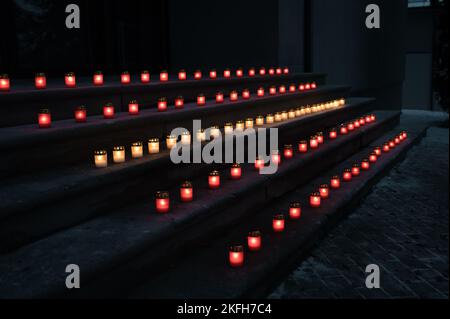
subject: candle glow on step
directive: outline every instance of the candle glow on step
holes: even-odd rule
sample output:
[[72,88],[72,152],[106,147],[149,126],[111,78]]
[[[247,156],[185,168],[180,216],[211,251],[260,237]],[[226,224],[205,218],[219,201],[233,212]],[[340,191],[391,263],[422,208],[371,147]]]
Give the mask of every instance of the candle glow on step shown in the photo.
[[210,131],[210,136],[214,138],[219,138],[221,134],[219,126],[215,125],[213,126],[211,126]]
[[247,118],[245,121],[245,128],[253,128],[254,126],[254,122],[252,118]]
[[103,110],[103,114],[105,119],[110,119],[114,118],[115,111],[114,109],[114,105],[112,103],[108,103],[104,105]]
[[315,149],[318,148],[319,144],[317,137],[318,136],[311,136],[310,139],[309,145],[311,149]]
[[121,83],[124,84],[129,84],[131,80],[130,75],[127,71],[123,72],[122,71],[121,78]]
[[274,95],[278,92],[277,91],[276,87],[273,86],[269,88],[269,93],[270,95]]
[[292,83],[289,87],[289,92],[291,92],[291,93],[296,91],[296,86],[293,84]]
[[270,75],[274,75],[275,73],[275,69],[271,68],[269,68],[268,73]]
[[279,215],[274,215],[272,221],[272,227],[274,231],[275,232],[283,232],[285,228],[285,218],[283,214],[277,214]]
[[244,251],[243,246],[239,245],[234,245],[236,246],[231,246],[229,249],[229,264],[233,267],[241,267],[244,263]]
[[188,181],[186,181],[182,183],[180,189],[180,197],[182,202],[191,202],[193,199],[193,190],[192,183]]
[[146,83],[150,82],[150,73],[148,71],[144,70],[145,71],[142,71],[140,75],[140,79],[141,83]]
[[296,116],[295,111],[294,109],[290,109],[288,112],[288,118],[290,119],[294,119]]
[[355,128],[353,123],[351,122],[347,124],[347,127],[348,131],[353,131],[354,129]]
[[332,189],[339,189],[340,187],[340,180],[339,176],[335,175],[336,176],[332,176],[332,178],[330,180],[330,184]]
[[231,123],[225,123],[224,128],[224,134],[229,135],[233,134],[233,124]]
[[240,68],[236,70],[236,76],[238,77],[242,77],[243,76],[243,72],[242,68]]
[[345,125],[341,125],[340,128],[340,134],[342,135],[346,135],[348,133],[348,129],[347,128]]
[[206,140],[206,135],[204,129],[198,129],[196,133],[196,137],[197,141],[202,142]]
[[283,67],[283,74],[289,74],[289,68],[285,67],[284,69]]
[[170,207],[170,200],[169,193],[166,191],[159,191],[156,193],[155,200],[155,204],[156,212],[161,213],[166,213],[169,211]]
[[282,69],[280,68],[276,68],[275,72],[276,72],[277,75],[281,75],[282,73]]
[[273,124],[274,122],[274,116],[271,114],[267,114],[266,117],[266,124]]
[[387,153],[388,151],[389,153],[390,149],[389,143],[384,143],[383,146],[383,151]]
[[66,87],[72,88],[76,86],[76,78],[74,73],[72,72],[70,72],[65,75],[65,83]]
[[143,157],[143,143],[141,142],[133,142],[131,146],[131,152],[132,158],[139,158]]
[[288,119],[288,112],[286,111],[282,111],[281,114],[281,120],[284,121]]
[[102,168],[107,167],[108,163],[107,158],[107,154],[106,150],[98,150],[94,152],[94,162],[96,167],[98,168]]
[[275,122],[281,122],[282,120],[282,116],[281,112],[276,112],[275,115],[274,120],[275,118]]
[[167,102],[166,98],[162,97],[160,98],[159,99],[157,104],[157,108],[158,112],[162,112],[167,111]]
[[242,132],[245,128],[245,122],[240,120],[241,121],[237,121],[236,124],[235,130],[238,132]]
[[279,87],[279,92],[283,94],[286,93],[286,87],[283,85]]
[[261,249],[261,233],[258,231],[253,231],[248,233],[247,239],[248,249],[251,251],[257,251]]
[[381,149],[381,147],[376,147],[374,150],[374,151],[377,156],[380,156],[382,152]]
[[235,163],[231,166],[230,173],[231,179],[235,180],[240,179],[242,174],[242,170],[240,164],[236,163]]
[[250,77],[256,76],[255,75],[255,70],[256,69],[253,68],[249,69],[248,74]]
[[128,111],[130,115],[138,115],[139,113],[139,105],[137,101],[135,100],[133,100],[129,102],[128,107]]
[[87,112],[86,107],[82,106],[79,106],[75,109],[74,114],[75,121],[79,123],[86,122],[87,116]]
[[258,156],[255,160],[255,161],[254,165],[255,169],[259,170],[264,167],[265,162],[263,161],[265,160],[259,157]]
[[212,189],[216,189],[220,187],[220,175],[218,171],[214,170],[209,174],[208,179],[209,188]]
[[125,150],[124,146],[115,146],[113,149],[113,162],[116,163],[121,163],[125,162]]
[[191,143],[191,136],[189,131],[184,131],[181,136],[181,144],[184,145],[190,145]]
[[227,70],[224,70],[223,75],[225,78],[229,78],[231,75],[231,71],[229,69],[225,69]]
[[317,141],[319,144],[323,144],[324,143],[324,139],[323,134],[322,132],[317,132],[316,135]]
[[39,128],[50,128],[51,126],[51,114],[49,109],[41,109],[38,114],[38,122]]
[[289,215],[291,219],[299,219],[301,216],[301,204],[297,202],[294,202],[290,204],[289,209]]
[[35,77],[35,87],[38,89],[45,89],[46,87],[46,77],[44,73],[37,73]]
[[321,206],[321,196],[319,192],[315,192],[311,193],[309,202],[311,207],[316,208]]
[[148,142],[148,153],[151,154],[155,154],[159,153],[159,139],[157,138],[150,138]]
[[262,77],[264,74],[265,76],[266,72],[265,68],[260,68],[259,73]]

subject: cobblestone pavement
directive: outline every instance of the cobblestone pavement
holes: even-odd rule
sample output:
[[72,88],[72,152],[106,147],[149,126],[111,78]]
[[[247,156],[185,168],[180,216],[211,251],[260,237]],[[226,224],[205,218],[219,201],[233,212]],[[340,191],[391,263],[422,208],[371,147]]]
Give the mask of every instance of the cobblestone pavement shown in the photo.
[[[449,130],[441,128],[430,128],[427,135],[420,144],[410,150],[405,160],[394,167],[389,174],[378,183],[362,204],[313,249],[311,255],[268,297],[273,298],[448,298],[449,222],[449,171]],[[369,264],[377,264],[380,268],[380,289],[368,289],[365,285],[365,267]]]

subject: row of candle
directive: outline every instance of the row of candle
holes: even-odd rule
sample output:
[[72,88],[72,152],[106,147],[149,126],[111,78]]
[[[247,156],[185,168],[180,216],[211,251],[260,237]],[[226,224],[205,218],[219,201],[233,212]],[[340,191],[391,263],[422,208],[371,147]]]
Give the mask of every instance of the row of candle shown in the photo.
[[[387,142],[381,147],[377,147],[372,151],[368,157],[363,159],[360,163],[354,163],[351,168],[344,169],[342,176],[343,182],[349,182],[355,177],[359,176],[362,171],[366,171],[370,169],[371,165],[375,163],[382,152],[388,152],[407,139],[407,133],[403,131]],[[341,180],[339,175],[333,175],[330,180],[330,184],[321,184],[316,192],[311,193],[309,197],[309,204],[311,208],[317,208],[321,206],[322,201],[328,199],[330,195],[330,189],[338,190],[341,186]],[[239,267],[243,266],[245,258],[245,252],[243,244],[230,246],[228,253],[228,262],[233,267]],[[262,236],[260,231],[250,231],[247,236],[247,245],[248,251],[259,251],[262,246]],[[284,214],[277,214],[272,217],[272,228],[275,233],[282,233],[285,229],[285,220],[286,218]],[[300,219],[302,212],[302,208],[300,202],[294,202],[289,205],[289,209],[288,213],[291,220],[295,220]]]
[[[50,128],[52,123],[52,119],[50,110],[46,108],[39,110],[38,117],[38,126],[41,128]],[[77,106],[74,111],[74,118],[76,123],[83,123],[87,121],[87,108],[84,106]],[[115,106],[111,103],[106,103],[103,107],[103,115],[104,119],[113,119],[115,116]],[[128,115],[139,115],[140,110],[138,101],[132,99],[128,104]],[[168,107],[167,99],[163,97],[158,100],[157,107],[158,111],[161,112],[167,111]],[[184,99],[181,95],[175,98],[174,105],[176,109],[184,109]],[[309,113],[314,112],[316,108],[325,109],[332,105],[323,103],[312,107],[311,112],[307,107],[304,112]],[[201,93],[197,98],[197,105],[202,106],[206,104],[206,97]],[[224,93],[218,92],[215,99],[216,103],[222,103],[224,100]],[[237,101],[239,97],[238,91],[232,91],[230,94],[230,101]],[[243,99],[249,99],[251,96],[249,90],[245,89],[242,93]],[[306,83],[307,90],[316,88],[316,83]],[[258,96],[264,96],[264,88],[260,88],[256,91]],[[332,102],[336,106],[344,100],[337,100]],[[271,87],[270,91],[274,90],[274,94],[278,93],[275,87]],[[301,115],[301,110],[298,108],[297,115]],[[299,87],[305,87],[302,83]],[[296,86],[292,85],[295,91]],[[284,93],[285,90],[278,91]],[[279,87],[284,89],[284,86]],[[293,114],[291,118],[295,117]]]
[[[289,74],[289,68],[285,67],[280,69],[280,67],[267,69],[263,67],[258,70],[252,68],[248,70],[247,74],[250,78],[259,74],[260,76],[269,75],[284,75]],[[34,84],[36,89],[45,89],[47,86],[47,76],[43,73],[38,73],[35,75]],[[76,87],[76,75],[72,72],[67,72],[64,77],[65,87],[72,88]],[[0,91],[9,91],[11,87],[10,79],[7,74],[2,74],[0,77]],[[98,86],[104,85],[104,74],[100,71],[98,71],[93,74],[92,81],[93,85]],[[120,82],[125,85],[131,83],[131,76],[129,72],[125,71],[120,74]],[[140,82],[143,83],[149,83],[151,80],[150,72],[146,71],[142,71],[139,76]],[[165,69],[159,73],[159,82],[165,82],[169,81],[169,74]],[[181,81],[187,80],[188,76],[186,70],[180,70],[177,75],[177,79]],[[203,76],[202,71],[198,70],[193,73],[193,79],[198,80],[202,79]],[[214,69],[209,71],[209,79],[215,79],[218,77],[218,72]],[[231,78],[233,72],[229,69],[225,69],[223,72],[223,78]],[[236,77],[244,77],[244,71],[241,67],[234,71]]]

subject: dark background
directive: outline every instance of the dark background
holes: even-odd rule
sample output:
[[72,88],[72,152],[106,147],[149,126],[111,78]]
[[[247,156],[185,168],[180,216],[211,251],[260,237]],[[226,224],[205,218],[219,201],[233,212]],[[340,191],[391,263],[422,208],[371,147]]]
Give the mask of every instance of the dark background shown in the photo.
[[[224,1],[186,0],[7,0],[1,2],[0,27],[3,31],[0,46],[0,73],[6,73],[15,78],[30,78],[37,72],[44,72],[50,76],[62,76],[65,72],[74,71],[78,75],[91,75],[94,70],[101,70],[106,74],[118,74],[123,71],[137,72],[146,69],[154,73],[164,68],[174,72],[182,68],[191,71],[195,69],[226,68],[286,65],[296,72],[327,72],[329,83],[352,85],[354,94],[375,96],[382,108],[410,108],[439,109],[439,99],[444,87],[436,76],[444,66],[438,65],[442,39],[438,33],[443,1],[431,1],[428,7],[408,8],[408,0],[379,0],[375,1],[353,0],[230,0]],[[65,29],[65,6],[70,3],[79,4],[81,11],[81,29]],[[367,29],[365,7],[370,3],[379,4],[381,11],[381,29]]]

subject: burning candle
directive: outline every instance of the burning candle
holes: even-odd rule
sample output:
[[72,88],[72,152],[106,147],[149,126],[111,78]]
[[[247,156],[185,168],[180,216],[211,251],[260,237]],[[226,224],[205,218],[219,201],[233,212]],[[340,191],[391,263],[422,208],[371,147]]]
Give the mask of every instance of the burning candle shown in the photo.
[[9,91],[10,89],[10,80],[8,75],[6,74],[1,74],[0,77],[0,91]]
[[165,70],[164,70],[160,72],[160,82],[167,82],[169,78],[168,72]]
[[317,134],[316,132],[317,141],[319,144],[323,144],[324,143],[324,139],[323,134],[322,132],[318,132]]
[[369,156],[369,162],[371,163],[375,163],[377,160],[377,156],[375,152],[372,152]]
[[209,174],[208,180],[209,188],[212,189],[216,189],[220,187],[220,175],[218,171],[216,169]]
[[93,80],[93,84],[96,86],[102,86],[104,83],[104,77],[101,71],[98,71],[94,72],[92,80]]
[[269,88],[269,94],[271,95],[275,95],[277,91],[276,89],[277,88],[273,86]]
[[266,124],[273,124],[274,122],[274,116],[271,114],[267,114],[266,117]]
[[256,69],[253,68],[249,69],[248,74],[250,77],[256,76],[255,75],[255,70]]
[[155,154],[159,153],[159,139],[157,138],[152,138],[148,140],[148,153],[151,154]]
[[222,135],[221,134],[219,126],[215,125],[213,125],[212,127],[211,125],[210,132],[210,136],[217,139],[218,138]]
[[231,75],[231,71],[229,69],[225,69],[223,73],[223,75],[225,78],[229,78]]
[[143,143],[141,142],[135,142],[131,144],[131,152],[132,158],[139,158],[143,157]]
[[408,136],[406,131],[402,131],[401,134],[403,138],[403,139],[407,139]]
[[209,73],[209,75],[211,79],[215,79],[217,78],[217,74],[216,70],[211,70]]
[[186,80],[187,79],[187,75],[185,71],[186,70],[180,70],[178,74],[178,79],[182,81]]
[[206,101],[206,99],[204,95],[203,94],[199,94],[201,95],[198,95],[197,100],[197,104],[198,106],[202,106],[205,105]]
[[293,150],[292,145],[288,144],[284,146],[284,158],[289,159],[291,159],[293,156]]
[[76,78],[74,73],[72,72],[70,72],[65,75],[65,83],[66,87],[72,88],[76,86]]
[[370,114],[370,118],[371,122],[375,122],[376,120],[376,116],[374,114]]
[[307,90],[311,89],[311,84],[310,83],[306,83],[305,86],[305,90]]
[[309,145],[311,149],[315,149],[318,148],[319,144],[317,137],[318,136],[311,136],[310,138]]
[[278,232],[283,232],[285,228],[285,218],[283,214],[278,214],[273,216],[272,225],[274,232],[280,233]]
[[293,93],[294,92],[296,91],[296,86],[293,84],[292,83],[289,87],[289,92]]
[[316,89],[317,87],[316,83],[314,82],[312,82],[311,85],[311,89]]
[[254,164],[255,169],[259,170],[264,167],[264,165],[265,163],[263,158],[257,157]]
[[260,87],[261,88],[258,88],[257,92],[257,96],[260,97],[264,96],[265,92],[264,93],[264,88]]
[[38,89],[45,89],[46,87],[46,77],[44,73],[37,73],[35,77],[35,87]]
[[283,94],[286,93],[286,87],[283,85],[279,87],[279,92]]
[[254,122],[252,118],[247,118],[245,121],[245,127],[248,128],[253,128],[254,126]]
[[242,174],[242,170],[240,164],[236,163],[235,163],[231,166],[230,173],[231,179],[235,180],[240,179]]
[[180,189],[180,197],[182,202],[191,202],[193,199],[193,188],[191,183],[192,182],[186,181],[182,183]]
[[205,131],[202,129],[198,129],[196,133],[196,137],[197,141],[202,142],[206,140],[206,138]]
[[284,121],[288,119],[288,112],[286,111],[282,111],[281,114],[281,120]]
[[224,132],[226,135],[230,135],[233,134],[233,124],[231,123],[225,123],[224,128]]
[[346,135],[348,132],[348,130],[346,126],[342,124],[340,127],[340,134],[342,135]]
[[368,170],[370,168],[370,164],[369,159],[363,159],[361,163],[361,169],[366,170]]
[[277,75],[281,75],[282,73],[282,69],[280,68],[276,68],[276,73]]
[[275,122],[281,122],[282,120],[282,116],[281,112],[276,112],[275,115],[274,120],[275,118]]
[[184,131],[181,136],[181,144],[184,145],[190,145],[191,143],[191,136],[189,131]]
[[337,133],[336,128],[335,130],[334,128],[330,130],[329,133],[329,138],[332,139],[336,139],[337,137]]
[[242,93],[243,100],[244,99],[249,99],[250,97],[250,91],[248,89],[244,89]]
[[269,75],[274,75],[275,73],[275,69],[271,68],[268,70]]
[[259,73],[262,77],[263,76],[267,73],[266,72],[265,68],[260,68]]
[[303,116],[302,109],[303,108],[299,107],[295,109],[295,115],[296,117],[300,117],[302,114]]
[[255,123],[257,126],[261,126],[264,125],[264,117],[260,115],[256,117]]
[[240,68],[236,70],[236,76],[238,77],[242,77],[243,76],[243,72],[242,68]]
[[348,131],[353,131],[354,129],[354,124],[351,122],[347,124],[347,127]]
[[297,202],[294,202],[290,204],[289,209],[289,214],[290,218],[296,220],[294,219],[299,219],[301,216],[301,204]]
[[194,73],[194,79],[196,80],[200,80],[202,77],[202,72],[200,70],[196,70]]
[[384,143],[383,146],[383,151],[386,153],[390,151],[390,148],[389,143]]
[[240,267],[243,265],[244,261],[244,253],[243,246],[239,245],[234,245],[236,246],[231,246],[229,249],[229,264],[233,267]]
[[174,147],[176,146],[177,142],[177,137],[173,135],[168,135],[166,138],[166,147],[169,151],[170,150]]
[[169,193],[166,191],[159,191],[156,193],[155,200],[156,212],[161,213],[166,213],[169,211],[170,207],[170,202]]
[[319,192],[312,192],[310,196],[310,206],[314,208],[320,207],[321,205],[321,197]]
[[95,167],[100,168],[102,168],[107,167],[108,163],[107,158],[107,154],[106,150],[98,150],[94,152],[94,159]]
[[333,175],[330,181],[331,188],[335,189],[339,189],[340,187],[340,180],[339,176],[335,175],[334,177]]
[[394,141],[396,145],[400,144],[401,140],[400,136],[395,136]]
[[273,150],[271,153],[271,159],[272,163],[277,164],[275,165],[279,165],[281,162],[281,156],[279,151],[277,150]]
[[362,116],[359,120],[359,122],[360,126],[364,126],[366,122],[364,118]]
[[184,106],[184,98],[182,96],[178,96],[175,100],[175,108],[178,109],[182,109]]
[[224,96],[222,92],[218,92],[216,95],[216,103],[222,103],[224,100]]
[[162,112],[167,111],[167,101],[165,97],[162,97],[158,99],[157,108],[158,112]]
[[238,99],[238,93],[236,91],[232,91],[230,94],[230,101],[237,101]]
[[299,86],[299,90],[302,91],[306,90],[305,89],[305,88],[304,84],[300,84]]
[[346,99],[342,98],[339,100],[339,104],[342,106],[345,105],[345,100]]
[[116,163],[121,163],[125,162],[125,150],[124,146],[115,146],[113,149],[113,162]]
[[124,84],[129,84],[131,80],[129,72],[125,71],[126,72],[122,72],[121,77],[121,83]]
[[360,126],[359,120],[355,120],[353,123],[353,124],[355,128],[359,128]]
[[108,103],[104,105],[103,110],[103,114],[105,119],[110,119],[114,118],[115,111],[114,109],[114,105],[112,103]]
[[365,122],[367,123],[371,123],[371,119],[370,115],[366,115],[365,118]]
[[74,115],[75,121],[79,123],[86,122],[87,116],[87,111],[85,106],[79,106],[75,108]]
[[322,184],[321,186],[320,184],[319,191],[320,197],[323,199],[325,199],[329,197],[329,185],[327,184]]
[[145,70],[141,72],[140,77],[141,83],[149,83],[150,81],[150,73],[147,71]]
[[251,231],[253,232],[249,232],[247,239],[248,247],[250,251],[257,251],[261,249],[261,233],[258,231]]
[[302,153],[306,153],[308,150],[308,144],[306,140],[301,140],[298,145],[299,152]]
[[374,150],[375,154],[378,156],[382,155],[381,154],[381,148],[380,147],[376,147]]
[[343,175],[343,180],[346,181],[351,181],[352,177],[352,170],[350,169],[345,169]]
[[38,122],[39,128],[50,128],[51,126],[51,114],[49,109],[41,109],[38,114]]
[[238,121],[236,122],[236,126],[235,130],[239,132],[241,132],[245,129],[245,125],[244,121]]
[[283,67],[283,74],[289,74],[289,68],[285,67],[284,69]]
[[352,167],[351,171],[353,176],[359,176],[360,174],[360,168],[359,164],[356,163],[352,165]]
[[139,105],[137,101],[135,100],[131,100],[128,105],[128,111],[129,115],[138,115],[139,113]]
[[389,146],[392,150],[395,146],[395,142],[392,140],[391,140],[387,143],[389,143]]

